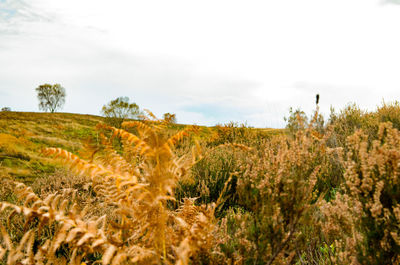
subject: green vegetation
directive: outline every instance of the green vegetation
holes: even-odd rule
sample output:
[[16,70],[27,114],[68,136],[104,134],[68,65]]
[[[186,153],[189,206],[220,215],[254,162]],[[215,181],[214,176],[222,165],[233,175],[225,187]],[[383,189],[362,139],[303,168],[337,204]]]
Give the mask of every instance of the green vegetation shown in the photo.
[[50,146],[63,148],[77,154],[83,149],[82,141],[88,138],[96,136],[95,129],[96,124],[103,121],[102,117],[87,115],[60,113],[38,113],[0,112],[0,170],[1,174],[6,175],[31,183],[37,178],[52,174],[61,166],[40,155],[42,149]]
[[139,107],[136,103],[129,103],[129,97],[118,97],[102,107],[101,114],[106,118],[106,122],[111,125],[115,127],[120,128],[123,122],[128,119],[139,119],[142,114]]

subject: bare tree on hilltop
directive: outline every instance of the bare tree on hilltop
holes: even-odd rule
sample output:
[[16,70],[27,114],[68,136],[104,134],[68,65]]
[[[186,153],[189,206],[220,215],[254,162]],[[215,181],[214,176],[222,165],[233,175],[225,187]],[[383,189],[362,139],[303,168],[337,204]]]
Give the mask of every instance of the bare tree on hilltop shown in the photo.
[[53,113],[58,109],[62,108],[65,103],[65,99],[66,95],[65,89],[59,84],[53,84],[55,85],[47,84],[43,84],[36,88],[38,98],[39,102],[39,109],[47,112],[48,111],[52,113]]

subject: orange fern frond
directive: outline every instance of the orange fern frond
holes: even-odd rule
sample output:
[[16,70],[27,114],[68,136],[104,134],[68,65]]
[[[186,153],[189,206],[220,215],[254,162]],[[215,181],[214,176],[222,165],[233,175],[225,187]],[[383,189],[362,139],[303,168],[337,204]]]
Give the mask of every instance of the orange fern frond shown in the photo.
[[[121,181],[129,179],[131,181],[137,183],[137,179],[136,176],[123,176],[115,173],[115,172],[108,170],[103,167],[86,161],[81,159],[77,156],[67,151],[60,148],[46,148],[42,151],[44,155],[54,156],[56,158],[61,159],[65,163],[70,165],[73,170],[80,174],[86,174],[90,176],[93,181],[97,181],[101,182],[112,179],[117,179]],[[104,177],[103,181],[100,177]]]
[[127,121],[122,123],[122,127],[127,128],[136,128],[141,129],[147,131],[152,131],[152,127],[151,127],[145,123],[140,121]]
[[112,143],[104,135],[100,134],[101,143],[104,148],[102,148],[102,152],[100,152],[100,147],[96,161],[100,160],[101,163],[104,167],[109,168],[114,172],[121,175],[134,175],[138,176],[139,172],[135,166],[127,161],[124,157],[117,153],[113,147]]
[[114,127],[110,127],[113,131],[113,137],[117,136],[124,140],[128,143],[134,145],[136,149],[140,150],[140,154],[142,155],[146,155],[151,152],[152,148],[143,140],[141,139],[137,136],[122,129],[118,129]]
[[169,138],[166,143],[167,144],[172,148],[180,141],[189,135],[189,133],[190,129],[186,129],[177,133]]
[[145,109],[144,108],[144,112],[146,112],[149,117],[153,119],[153,121],[161,121],[152,113],[154,112],[149,111],[151,110]]

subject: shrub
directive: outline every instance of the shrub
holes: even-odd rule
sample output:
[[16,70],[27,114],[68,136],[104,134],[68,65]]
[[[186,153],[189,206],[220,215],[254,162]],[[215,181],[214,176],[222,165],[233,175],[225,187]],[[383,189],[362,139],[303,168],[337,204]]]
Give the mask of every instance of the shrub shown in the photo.
[[305,131],[301,130],[296,133],[294,138],[290,140],[283,136],[274,138],[264,146],[263,150],[248,157],[244,164],[243,174],[238,180],[236,187],[239,199],[238,204],[245,211],[231,212],[222,220],[222,228],[226,234],[222,249],[227,257],[234,263],[255,264],[290,264],[297,258],[297,254],[304,250],[307,244],[305,239],[307,235],[303,230],[312,225],[313,215],[316,211],[316,206],[314,202],[318,199],[318,194],[313,192],[320,172],[320,152],[325,152],[324,140],[313,137],[315,131],[311,128]]
[[299,109],[293,110],[291,107],[289,110],[289,117],[285,117],[284,119],[287,123],[286,127],[292,135],[293,134],[297,132],[297,131],[305,128],[307,123],[308,119],[304,111],[302,111]]
[[397,101],[391,103],[387,103],[383,102],[381,106],[378,107],[376,112],[373,114],[376,118],[378,122],[391,122],[394,128],[400,130],[400,103]]
[[[245,157],[248,153],[248,151],[229,145],[225,145],[206,149],[204,157],[192,167],[190,177],[186,180],[180,181],[178,187],[176,196],[177,198],[190,197],[197,197],[197,202],[203,204],[216,203],[222,194],[224,197],[225,202],[220,212],[224,211],[230,207],[237,207],[237,201],[236,184],[240,168]],[[226,186],[226,193],[221,194]]]
[[240,124],[232,122],[222,125],[216,125],[211,136],[207,141],[209,146],[218,146],[224,144],[242,144],[251,147],[256,147],[267,137],[263,134],[253,128],[248,127],[246,124]]
[[363,129],[368,135],[372,136],[376,135],[378,127],[378,122],[371,113],[360,109],[357,105],[351,104],[342,109],[338,114],[334,112],[334,109],[331,109],[331,113],[328,124],[332,127],[334,133],[332,135],[330,142],[331,145],[336,147],[338,146],[345,147],[347,137],[355,133],[355,131],[359,129]]
[[345,180],[342,193],[329,203],[323,203],[321,207],[326,219],[325,234],[336,245],[337,253],[336,261],[341,264],[398,264],[400,260],[400,208],[399,204],[400,198],[400,183],[398,177],[400,169],[400,132],[389,123],[384,123],[379,126],[376,140],[371,140],[367,134],[361,130],[349,137],[347,143],[349,151],[345,157]]
[[177,122],[176,115],[177,114],[166,113],[164,115],[163,113],[163,118],[165,122],[175,124]]

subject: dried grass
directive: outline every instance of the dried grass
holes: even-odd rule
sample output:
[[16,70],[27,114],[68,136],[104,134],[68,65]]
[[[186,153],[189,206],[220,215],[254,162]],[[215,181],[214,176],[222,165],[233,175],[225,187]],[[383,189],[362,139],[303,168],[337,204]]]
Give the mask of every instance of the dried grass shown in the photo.
[[[268,134],[232,123],[205,131],[197,126],[187,127],[181,131],[171,130],[171,124],[154,116],[151,112],[140,122],[124,122],[122,130],[103,124],[97,126],[96,138],[85,144],[87,150],[79,152],[79,156],[59,148],[45,148],[42,159],[56,159],[67,167],[67,171],[58,171],[52,176],[36,180],[31,187],[3,178],[0,188],[1,195],[0,258],[3,264],[294,264],[397,264],[400,260],[400,220],[399,191],[400,159],[399,104],[384,104],[375,112],[365,112],[354,106],[350,106],[338,114],[333,113],[327,125],[317,111],[309,120],[300,112],[291,112],[287,134]],[[8,148],[23,144],[22,137],[1,138],[0,143]]]

